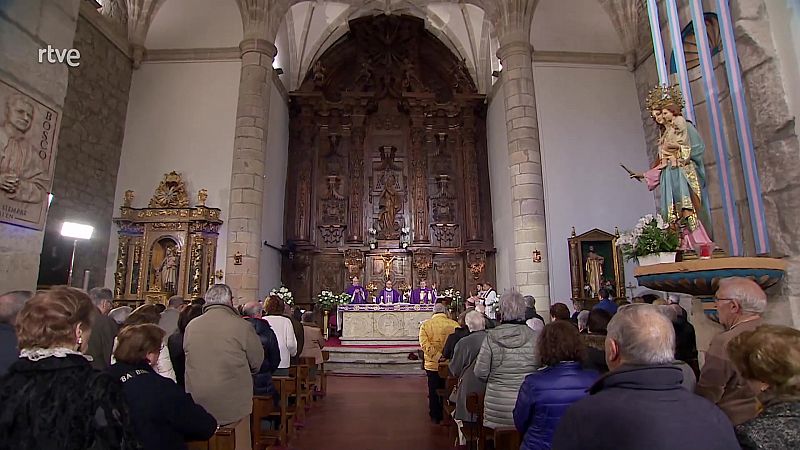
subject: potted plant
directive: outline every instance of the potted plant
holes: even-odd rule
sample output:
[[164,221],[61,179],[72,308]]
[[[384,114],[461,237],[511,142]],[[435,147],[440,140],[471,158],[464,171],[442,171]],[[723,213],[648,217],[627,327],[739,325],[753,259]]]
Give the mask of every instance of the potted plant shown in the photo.
[[674,262],[677,250],[680,244],[680,238],[677,232],[658,214],[647,214],[639,220],[633,230],[623,233],[617,240],[617,244],[621,249],[626,260],[636,259],[640,266]]

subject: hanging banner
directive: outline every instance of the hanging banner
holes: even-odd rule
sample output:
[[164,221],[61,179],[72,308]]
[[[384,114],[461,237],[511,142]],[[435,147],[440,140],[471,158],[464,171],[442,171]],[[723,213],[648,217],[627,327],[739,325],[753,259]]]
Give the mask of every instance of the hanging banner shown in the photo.
[[676,0],[666,0],[665,2],[667,11],[668,23],[677,75],[683,96],[686,102],[685,109],[685,117],[693,123],[696,123],[693,98],[690,85],[684,51],[683,42],[677,7]]
[[750,219],[753,230],[756,254],[767,254],[770,250],[759,176],[757,171],[753,140],[750,126],[749,117],[738,57],[728,0],[717,0],[718,18],[729,87],[743,170],[744,178],[750,213]]
[[719,102],[719,93],[717,88],[712,57],[705,22],[702,4],[702,0],[690,0],[690,6],[697,45],[703,84],[705,89],[706,102],[709,118],[709,123],[717,164],[717,168],[726,228],[729,241],[729,255],[734,256],[741,256],[743,252],[738,216],[733,197],[730,163],[728,159],[728,149],[726,135],[724,129],[724,120]]
[[647,0],[647,5],[653,44],[654,50],[654,55],[656,62],[659,80],[659,84],[665,85],[669,83],[665,55],[661,33],[661,28],[659,18],[658,8],[656,0]]

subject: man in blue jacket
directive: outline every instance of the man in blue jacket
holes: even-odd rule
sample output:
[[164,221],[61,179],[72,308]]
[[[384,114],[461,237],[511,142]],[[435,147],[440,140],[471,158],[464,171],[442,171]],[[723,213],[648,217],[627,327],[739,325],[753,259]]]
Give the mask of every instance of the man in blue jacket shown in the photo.
[[269,323],[260,317],[262,309],[261,303],[253,301],[245,304],[242,308],[242,313],[244,317],[254,328],[263,346],[265,358],[257,374],[253,374],[254,395],[272,395],[277,405],[279,400],[272,382],[272,374],[278,367],[280,363],[280,356],[277,338]]
[[574,404],[562,418],[555,433],[552,448],[560,450],[582,449],[605,450],[662,450],[685,449],[722,450],[739,448],[732,425],[726,415],[713,403],[680,387],[683,377],[680,367],[671,364],[674,358],[675,338],[672,324],[654,305],[634,304],[621,307],[609,324],[605,343],[606,359],[610,372],[595,383],[590,389],[590,395]]

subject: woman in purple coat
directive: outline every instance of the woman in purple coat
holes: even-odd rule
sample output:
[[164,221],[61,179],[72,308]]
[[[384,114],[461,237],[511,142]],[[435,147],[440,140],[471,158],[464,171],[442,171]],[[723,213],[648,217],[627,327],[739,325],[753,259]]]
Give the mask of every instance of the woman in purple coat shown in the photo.
[[585,348],[576,328],[569,321],[556,321],[545,326],[538,342],[542,368],[527,376],[520,389],[513,413],[516,428],[523,436],[522,450],[531,450],[550,449],[553,435],[560,419],[570,405],[585,396],[589,387],[600,377],[596,371],[581,369],[581,361],[585,352]]

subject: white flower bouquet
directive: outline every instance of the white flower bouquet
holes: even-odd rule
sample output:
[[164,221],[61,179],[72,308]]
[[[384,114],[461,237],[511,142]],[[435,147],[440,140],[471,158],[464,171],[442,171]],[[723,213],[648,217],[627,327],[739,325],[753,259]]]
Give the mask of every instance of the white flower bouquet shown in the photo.
[[631,260],[639,257],[657,253],[668,252],[675,252],[678,248],[680,244],[680,239],[678,233],[658,214],[647,214],[639,220],[633,230],[628,231],[622,234],[617,240],[617,244],[621,249],[626,260]]
[[349,302],[350,296],[345,293],[337,295],[330,291],[324,290],[319,293],[316,298],[316,302],[322,310],[327,311],[331,311],[337,306],[345,304]]
[[285,303],[289,305],[294,305],[294,300],[292,292],[288,288],[281,286],[280,288],[272,289],[269,294],[270,296],[274,295],[278,297]]

